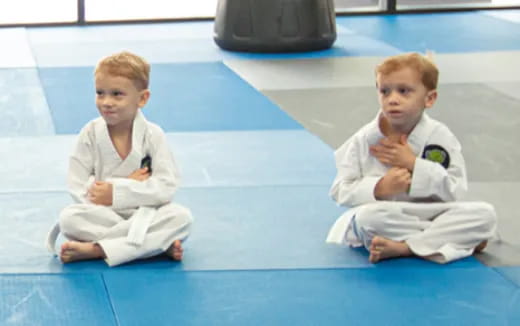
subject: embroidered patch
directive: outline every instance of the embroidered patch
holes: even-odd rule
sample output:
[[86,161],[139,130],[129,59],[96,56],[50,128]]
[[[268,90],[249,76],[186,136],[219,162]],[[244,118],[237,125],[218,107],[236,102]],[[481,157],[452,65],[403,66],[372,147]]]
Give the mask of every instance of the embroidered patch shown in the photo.
[[426,146],[423,153],[422,158],[435,162],[439,163],[447,169],[449,167],[450,161],[450,157],[448,153],[444,148],[439,145],[432,144]]
[[148,169],[148,173],[152,173],[151,161],[151,157],[148,155],[147,155],[142,159],[141,164],[141,168],[147,167]]

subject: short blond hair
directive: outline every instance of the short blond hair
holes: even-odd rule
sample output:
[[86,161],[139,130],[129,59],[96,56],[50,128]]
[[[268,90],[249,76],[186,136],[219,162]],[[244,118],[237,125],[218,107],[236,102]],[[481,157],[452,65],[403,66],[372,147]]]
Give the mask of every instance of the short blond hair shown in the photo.
[[150,68],[150,64],[143,58],[127,51],[123,51],[103,58],[97,63],[94,73],[95,76],[101,73],[113,76],[124,77],[133,81],[137,89],[141,90],[148,89],[149,85]]
[[376,74],[386,75],[405,68],[409,68],[413,69],[419,73],[422,82],[427,90],[434,90],[437,88],[439,72],[438,69],[431,59],[418,53],[406,53],[393,56],[387,58],[380,64],[375,69]]

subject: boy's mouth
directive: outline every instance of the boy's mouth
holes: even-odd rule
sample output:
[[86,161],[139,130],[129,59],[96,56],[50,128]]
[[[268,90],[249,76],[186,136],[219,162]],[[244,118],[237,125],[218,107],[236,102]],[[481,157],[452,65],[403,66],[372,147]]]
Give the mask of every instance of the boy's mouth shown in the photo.
[[388,115],[393,116],[401,116],[403,114],[402,111],[396,110],[390,110],[389,112],[388,110]]

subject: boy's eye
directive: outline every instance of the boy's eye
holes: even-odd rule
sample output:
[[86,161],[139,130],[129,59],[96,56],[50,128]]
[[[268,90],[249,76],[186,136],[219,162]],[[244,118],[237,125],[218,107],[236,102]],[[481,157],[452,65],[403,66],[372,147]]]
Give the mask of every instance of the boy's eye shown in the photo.
[[111,95],[116,96],[121,96],[124,94],[120,91],[115,91],[111,93],[113,94]]
[[410,90],[409,88],[399,88],[398,90],[400,94],[406,95],[407,94],[411,91]]
[[382,88],[378,91],[383,95],[388,95],[390,92],[391,91],[387,88]]
[[103,95],[103,92],[99,90],[96,90],[96,95],[100,96]]

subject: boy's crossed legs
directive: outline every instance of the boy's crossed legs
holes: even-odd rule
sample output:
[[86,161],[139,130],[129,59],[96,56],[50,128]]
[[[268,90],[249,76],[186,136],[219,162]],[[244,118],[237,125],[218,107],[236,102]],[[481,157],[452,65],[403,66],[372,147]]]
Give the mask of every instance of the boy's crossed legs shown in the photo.
[[61,246],[60,259],[65,263],[82,260],[95,259],[105,259],[109,265],[115,265],[136,259],[149,257],[164,253],[174,260],[179,261],[183,258],[182,240],[187,237],[192,218],[188,209],[176,204],[169,204],[159,208],[155,217],[148,229],[145,241],[141,246],[136,247],[126,242],[126,237],[131,224],[131,219],[125,219],[105,206],[82,204],[75,204],[64,209],[60,217],[60,228],[64,235],[70,239]]
[[415,255],[430,260],[443,263],[462,258],[483,250],[487,244],[487,240],[493,236],[496,225],[496,216],[492,206],[483,202],[435,203],[380,202],[367,205],[357,212],[354,224],[355,232],[370,253],[369,260],[374,263],[391,258],[411,256]]

